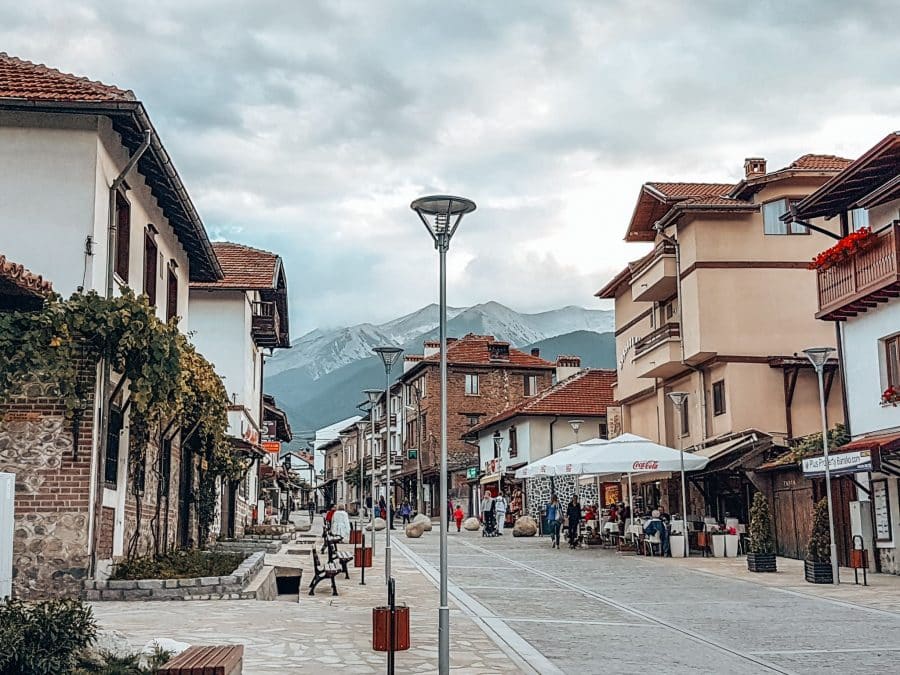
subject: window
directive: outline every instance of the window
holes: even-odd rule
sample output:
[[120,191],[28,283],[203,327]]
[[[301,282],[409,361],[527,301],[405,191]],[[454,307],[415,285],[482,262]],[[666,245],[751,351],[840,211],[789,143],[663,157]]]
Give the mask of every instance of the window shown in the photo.
[[107,440],[106,453],[104,465],[104,481],[114,487],[117,483],[118,465],[119,461],[120,437],[123,427],[124,418],[121,410],[112,406],[110,409],[107,431]]
[[808,234],[808,229],[801,225],[794,223],[787,223],[781,220],[780,217],[789,211],[789,205],[797,200],[780,199],[763,204],[762,206],[764,225],[764,233],[767,235],[785,235]]
[[145,234],[144,251],[144,266],[143,293],[148,297],[150,306],[156,306],[157,298],[157,262],[158,248],[150,232]]
[[680,425],[681,429],[680,432],[683,437],[690,433],[689,418],[689,407],[687,399],[685,399],[680,408]]
[[465,395],[479,395],[479,375],[475,374],[465,374]]
[[666,321],[674,319],[677,311],[677,300],[672,300],[665,305],[665,317]]
[[598,437],[602,439],[608,439],[608,426],[606,422],[600,422],[598,426]]
[[467,423],[469,427],[477,425],[479,421],[480,416],[476,414],[467,414]]
[[174,270],[170,267],[168,271],[167,286],[167,297],[166,320],[169,321],[178,316],[178,281]]
[[536,395],[538,386],[538,377],[535,375],[525,375],[524,378],[524,392],[525,396],[532,396]]
[[858,208],[850,211],[849,214],[849,223],[850,231],[854,232],[864,227],[869,227],[869,215],[867,210],[863,208]]
[[726,412],[725,391],[724,380],[719,380],[721,381],[714,382],[712,386],[713,404],[713,412],[715,416],[723,414]]
[[887,380],[885,388],[892,386],[896,388],[900,388],[900,335],[896,335],[884,340],[884,349],[886,369],[885,368]]
[[128,283],[130,246],[130,206],[127,201],[122,195],[117,193],[116,198],[115,217],[117,229],[116,238],[115,272],[123,282]]
[[658,306],[655,302],[649,315],[650,323],[650,328],[654,330],[657,326],[657,310]]
[[417,420],[408,420],[406,424],[406,434],[407,442],[410,447],[414,446],[416,442],[416,424]]
[[511,426],[509,430],[509,458],[517,457],[518,452],[517,441],[517,431],[515,426]]

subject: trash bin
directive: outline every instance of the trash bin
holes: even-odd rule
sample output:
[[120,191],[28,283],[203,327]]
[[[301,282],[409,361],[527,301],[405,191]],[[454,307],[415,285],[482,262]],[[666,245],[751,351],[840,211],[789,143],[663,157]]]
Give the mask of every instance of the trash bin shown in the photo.
[[[389,637],[389,624],[391,611],[389,606],[374,607],[372,616],[373,624],[373,651],[388,652],[390,648]],[[410,649],[410,635],[409,608],[404,605],[394,607],[394,643],[393,647],[395,651],[402,651]]]
[[354,567],[358,568],[363,567],[372,567],[372,555],[373,549],[370,547],[358,547],[354,549]]

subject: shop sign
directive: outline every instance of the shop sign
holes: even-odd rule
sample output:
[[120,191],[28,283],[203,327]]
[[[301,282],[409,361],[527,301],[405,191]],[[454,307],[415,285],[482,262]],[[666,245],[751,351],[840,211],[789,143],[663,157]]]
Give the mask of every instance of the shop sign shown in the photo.
[[[873,459],[871,450],[861,450],[853,452],[833,454],[829,455],[828,467],[831,474],[839,475],[843,474],[870,471],[874,470]],[[803,459],[802,468],[804,475],[824,475],[825,469],[825,461],[824,456]]]
[[633,471],[654,471],[658,470],[659,466],[659,462],[655,460],[638,460],[634,462],[632,467]]
[[607,438],[612,439],[623,433],[622,416],[622,406],[607,406],[606,419],[607,417]]
[[277,421],[263,421],[262,440],[265,441],[273,441],[277,440]]
[[875,524],[875,537],[877,541],[889,541],[892,539],[890,515],[890,506],[886,480],[882,479],[880,480],[873,480],[871,483],[872,492],[873,512]]
[[479,471],[477,467],[469,467],[467,470],[467,480],[472,480],[477,478]]
[[278,441],[265,441],[261,443],[262,449],[266,452],[276,454],[280,453],[281,447],[281,443]]

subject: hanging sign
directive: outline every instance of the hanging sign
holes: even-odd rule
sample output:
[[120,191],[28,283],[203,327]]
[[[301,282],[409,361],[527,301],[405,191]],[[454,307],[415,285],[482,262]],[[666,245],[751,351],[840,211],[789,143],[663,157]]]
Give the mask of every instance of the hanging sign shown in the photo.
[[892,538],[890,516],[890,506],[886,480],[874,480],[871,482],[873,510],[875,525],[875,537],[877,541],[890,541]]
[[477,467],[469,467],[467,470],[467,480],[472,480],[477,478],[479,471]]
[[[828,467],[831,474],[837,475],[876,470],[874,464],[871,450],[866,449],[852,452],[832,454],[829,455]],[[824,475],[825,469],[825,455],[804,459],[802,463],[802,468],[804,475]]]
[[273,441],[277,440],[277,421],[263,421],[262,440],[265,441]]
[[268,453],[278,454],[281,449],[281,443],[278,441],[264,441],[260,444],[263,450]]

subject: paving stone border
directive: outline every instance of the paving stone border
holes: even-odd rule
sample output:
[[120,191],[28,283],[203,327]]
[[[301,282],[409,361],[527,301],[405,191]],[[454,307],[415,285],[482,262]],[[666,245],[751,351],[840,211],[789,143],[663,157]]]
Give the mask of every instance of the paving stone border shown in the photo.
[[263,567],[265,556],[265,551],[258,551],[249,555],[230,575],[177,579],[107,580],[84,580],[84,599],[89,601],[178,600],[255,599],[255,593],[247,592],[246,588]]

